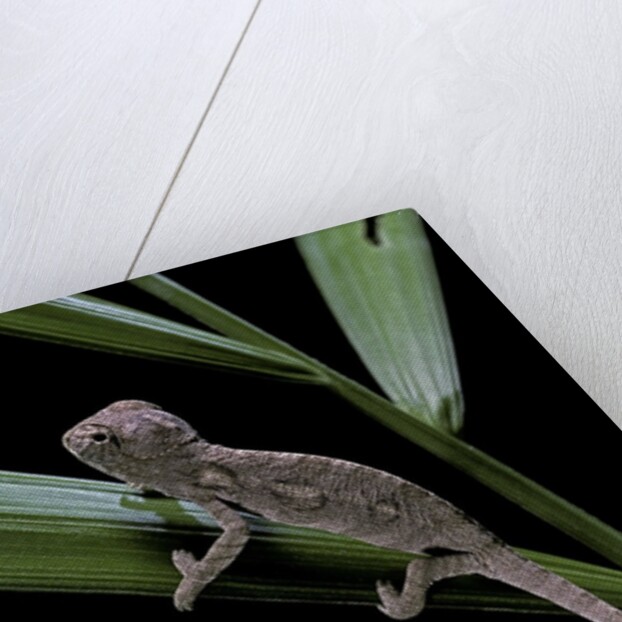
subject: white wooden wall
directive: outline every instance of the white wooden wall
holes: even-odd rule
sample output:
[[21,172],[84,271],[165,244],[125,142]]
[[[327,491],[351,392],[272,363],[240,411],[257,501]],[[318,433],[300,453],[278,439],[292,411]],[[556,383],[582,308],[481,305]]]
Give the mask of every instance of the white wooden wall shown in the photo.
[[622,5],[616,0],[260,0],[73,0],[26,3],[0,0],[0,309],[5,310],[399,208],[415,207],[620,426],[622,422],[622,173]]

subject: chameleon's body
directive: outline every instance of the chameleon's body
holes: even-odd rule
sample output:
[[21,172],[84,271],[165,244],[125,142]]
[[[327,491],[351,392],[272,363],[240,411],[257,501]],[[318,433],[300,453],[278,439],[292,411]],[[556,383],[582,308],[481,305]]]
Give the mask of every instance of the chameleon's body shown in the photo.
[[174,598],[179,610],[190,610],[200,591],[236,558],[249,539],[246,522],[230,504],[238,505],[271,520],[343,534],[379,546],[414,553],[443,548],[447,555],[414,559],[408,566],[405,583],[401,594],[387,581],[376,584],[384,613],[398,620],[416,616],[424,606],[427,587],[444,578],[467,574],[478,574],[513,585],[549,600],[593,622],[622,622],[622,613],[583,589],[519,556],[486,529],[447,502],[415,484],[379,470],[346,461],[312,455],[233,449],[207,443],[187,423],[151,404],[138,401],[124,401],[113,404],[72,428],[62,439],[66,447],[84,462],[132,485],[198,503],[214,516],[225,531],[200,561],[187,551],[174,551],[173,562],[183,576]]

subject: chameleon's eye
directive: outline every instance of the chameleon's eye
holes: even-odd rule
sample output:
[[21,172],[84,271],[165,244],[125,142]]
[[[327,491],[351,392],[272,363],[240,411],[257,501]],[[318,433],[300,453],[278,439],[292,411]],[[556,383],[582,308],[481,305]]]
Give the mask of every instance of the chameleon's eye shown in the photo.
[[121,446],[120,445],[119,441],[115,434],[107,430],[100,430],[95,431],[90,434],[90,440],[94,443],[98,445],[102,445],[110,443],[117,447]]

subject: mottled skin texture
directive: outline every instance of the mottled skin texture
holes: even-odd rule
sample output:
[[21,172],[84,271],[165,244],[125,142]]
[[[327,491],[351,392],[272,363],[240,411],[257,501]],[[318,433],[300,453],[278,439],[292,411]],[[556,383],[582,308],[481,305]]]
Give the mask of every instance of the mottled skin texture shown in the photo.
[[593,622],[622,622],[622,613],[586,591],[518,555],[486,529],[446,501],[419,486],[385,472],[351,462],[319,456],[277,452],[232,449],[206,442],[186,422],[149,403],[134,400],[117,402],[75,426],[63,436],[63,445],[82,461],[133,486],[156,491],[172,497],[192,501],[204,507],[219,523],[224,531],[201,560],[196,560],[190,551],[173,551],[173,562],[183,577],[173,597],[178,610],[190,610],[202,589],[236,559],[249,538],[247,523],[231,505],[240,506],[271,520],[343,534],[378,546],[415,553],[441,549],[447,554],[412,560],[407,568],[404,586],[400,593],[389,582],[378,581],[377,588],[381,603],[380,610],[397,620],[415,616],[424,608],[426,590],[437,580],[465,574],[478,574],[513,585],[549,600]]

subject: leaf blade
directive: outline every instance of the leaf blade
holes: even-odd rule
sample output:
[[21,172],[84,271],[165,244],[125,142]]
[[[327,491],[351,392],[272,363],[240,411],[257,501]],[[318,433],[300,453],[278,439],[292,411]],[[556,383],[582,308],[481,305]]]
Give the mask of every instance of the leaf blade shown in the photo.
[[385,398],[354,381],[327,367],[326,372],[332,390],[380,423],[488,487],[525,510],[533,514],[622,567],[622,533],[606,523],[491,456],[455,436],[437,429],[409,415]]
[[431,249],[419,217],[410,209],[375,218],[374,242],[366,235],[365,222],[361,221],[298,237],[296,243],[315,282],[336,319],[372,375],[393,402],[427,423],[443,430],[456,432],[461,428],[463,417],[463,399],[453,345]]
[[0,333],[121,354],[166,361],[208,365],[315,383],[321,382],[316,374],[304,363],[284,354],[250,345],[206,331],[202,331],[182,324],[85,295],[77,295],[0,314]]
[[[180,577],[170,561],[170,552],[182,543],[202,552],[220,532],[215,522],[196,505],[167,498],[145,498],[121,484],[0,471],[0,590],[30,590],[171,596]],[[248,516],[251,527],[251,542],[238,561],[205,591],[205,597],[376,605],[375,580],[385,576],[400,577],[412,555],[375,547],[320,531],[277,524]],[[430,600],[431,608],[550,612],[554,607],[543,601],[492,583],[465,578],[441,583]],[[622,605],[622,572],[533,552],[522,552],[528,557],[617,605]]]
[[161,274],[154,274],[127,281],[132,285],[152,295],[207,326],[231,338],[248,344],[286,354],[302,360],[309,360],[306,356],[291,346],[263,330],[170,279]]

